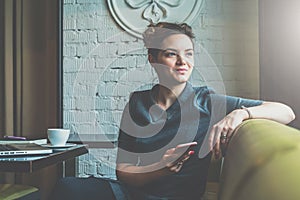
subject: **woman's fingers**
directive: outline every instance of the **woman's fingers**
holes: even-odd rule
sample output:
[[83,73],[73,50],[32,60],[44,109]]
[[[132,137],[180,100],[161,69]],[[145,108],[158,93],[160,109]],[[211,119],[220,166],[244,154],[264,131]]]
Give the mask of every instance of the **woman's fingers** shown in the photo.
[[190,151],[185,155],[181,158],[183,159],[178,159],[180,160],[172,163],[170,163],[166,166],[168,167],[170,171],[175,172],[179,172],[183,166],[184,164],[195,152],[191,150],[192,151]]
[[234,129],[233,123],[231,117],[225,117],[225,118],[221,120],[221,121],[214,125],[210,133],[212,138],[213,138],[213,142],[214,143],[210,144],[213,151],[214,155],[216,159],[220,158],[222,150],[221,145],[223,146],[228,143],[233,133]]
[[214,150],[214,155],[216,159],[220,158],[220,142],[217,142],[214,147],[213,152]]
[[170,171],[175,172],[179,172],[181,169],[183,165],[183,161],[181,161],[177,163],[170,168]]
[[176,172],[176,173],[180,171],[183,166],[185,161],[181,160],[183,161],[180,161],[176,163],[168,169],[171,171],[174,172]]

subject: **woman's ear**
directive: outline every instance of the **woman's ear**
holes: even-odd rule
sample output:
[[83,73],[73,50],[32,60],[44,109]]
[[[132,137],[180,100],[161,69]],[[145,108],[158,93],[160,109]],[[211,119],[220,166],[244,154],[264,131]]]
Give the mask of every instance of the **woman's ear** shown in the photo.
[[148,60],[151,64],[152,63],[155,61],[153,55],[149,54],[148,55]]

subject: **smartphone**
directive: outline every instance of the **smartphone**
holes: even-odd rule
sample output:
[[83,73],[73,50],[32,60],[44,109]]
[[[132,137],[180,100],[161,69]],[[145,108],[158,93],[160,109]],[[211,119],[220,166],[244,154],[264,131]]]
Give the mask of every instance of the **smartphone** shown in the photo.
[[180,144],[175,147],[175,153],[184,153],[190,150],[191,150],[192,147],[197,145],[197,142],[190,142],[188,143],[184,143]]

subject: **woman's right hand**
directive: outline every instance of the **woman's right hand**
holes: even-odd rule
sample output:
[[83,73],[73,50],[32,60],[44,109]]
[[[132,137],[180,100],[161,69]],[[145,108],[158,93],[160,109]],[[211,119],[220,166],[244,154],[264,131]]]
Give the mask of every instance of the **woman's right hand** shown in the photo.
[[171,172],[175,172],[176,173],[180,171],[184,164],[194,153],[195,152],[191,150],[187,150],[189,149],[189,147],[197,145],[197,142],[189,142],[191,143],[186,143],[178,145],[174,148],[168,149],[165,153],[162,158],[162,162],[166,164],[165,165]]
[[184,163],[195,153],[188,148],[197,144],[197,142],[192,142],[178,145],[174,148],[169,149],[165,152],[160,161],[149,165],[144,166],[134,165],[130,163],[118,163],[116,169],[116,174],[119,180],[123,181],[130,185],[137,186],[141,186],[153,181],[157,179],[170,174],[171,173],[175,173],[179,172],[182,168]]

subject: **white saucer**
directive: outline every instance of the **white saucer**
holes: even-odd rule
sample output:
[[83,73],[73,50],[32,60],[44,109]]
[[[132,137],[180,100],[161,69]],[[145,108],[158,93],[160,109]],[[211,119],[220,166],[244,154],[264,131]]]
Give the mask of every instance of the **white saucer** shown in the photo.
[[42,145],[43,147],[52,148],[66,148],[76,146],[76,144],[72,143],[67,143],[64,145],[58,145],[52,146],[54,145],[48,144]]

